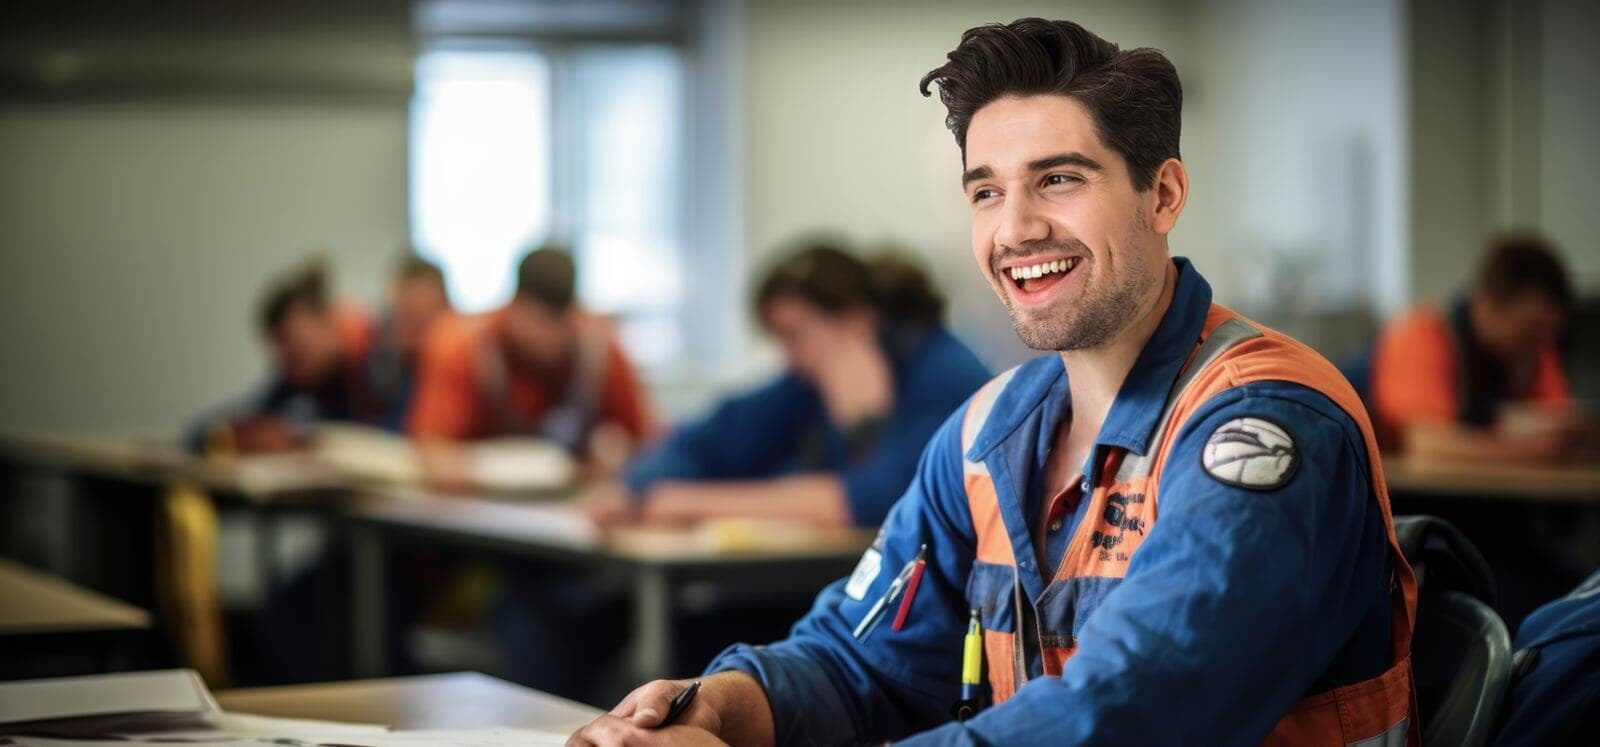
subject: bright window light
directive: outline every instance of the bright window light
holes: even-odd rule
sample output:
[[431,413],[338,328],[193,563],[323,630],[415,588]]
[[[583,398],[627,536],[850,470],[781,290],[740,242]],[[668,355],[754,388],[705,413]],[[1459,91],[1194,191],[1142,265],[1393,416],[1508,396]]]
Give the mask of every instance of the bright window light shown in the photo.
[[514,289],[514,267],[521,254],[544,239],[550,227],[549,64],[541,54],[527,51],[433,50],[419,56],[412,108],[411,167],[412,238],[420,253],[437,261],[444,268],[452,300],[461,311],[486,311],[507,302]]
[[562,181],[572,198],[569,232],[581,263],[581,295],[593,308],[618,316],[623,342],[643,366],[662,366],[674,360],[682,350],[683,267],[682,254],[685,179],[684,132],[685,70],[680,51],[665,45],[598,45],[575,51],[564,60],[563,116],[574,126],[564,132],[570,163]]

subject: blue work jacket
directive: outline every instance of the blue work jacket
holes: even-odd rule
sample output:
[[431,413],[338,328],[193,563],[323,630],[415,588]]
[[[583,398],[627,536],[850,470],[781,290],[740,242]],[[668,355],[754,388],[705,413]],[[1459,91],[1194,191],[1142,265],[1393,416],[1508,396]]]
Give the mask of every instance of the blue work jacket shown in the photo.
[[[976,537],[963,481],[962,406],[928,443],[911,486],[895,505],[857,574],[827,587],[787,639],[767,646],[734,645],[711,663],[706,672],[740,670],[758,679],[769,698],[780,744],[859,744],[906,738],[908,744],[1259,744],[1294,703],[1310,694],[1379,675],[1390,665],[1390,593],[1386,527],[1370,484],[1366,443],[1356,423],[1327,397],[1304,386],[1269,380],[1227,389],[1205,401],[1177,434],[1161,475],[1161,514],[1130,561],[1124,578],[1075,621],[1077,651],[1059,675],[1032,678],[1008,700],[960,723],[949,717],[959,693],[963,635],[986,578],[973,572]],[[965,456],[985,462],[1007,525],[1037,528],[1046,491],[1041,479],[1055,432],[1071,411],[1070,393],[1060,356],[1049,355],[1019,367]],[[1098,468],[1106,449],[1146,455],[1168,393],[1198,338],[1211,301],[1211,288],[1186,259],[1176,259],[1178,278],[1171,305],[1125,379],[1082,470],[1090,487],[1114,479]],[[1263,418],[1288,431],[1298,452],[1299,466],[1282,484],[1268,489],[1242,487],[1212,476],[1201,460],[1209,436],[1237,418]],[[1055,564],[1080,521],[1084,501],[1058,531],[1013,533],[1021,592],[1038,601],[1052,572],[1033,559]],[[883,623],[860,641],[852,631],[922,545],[928,562],[902,631]]]

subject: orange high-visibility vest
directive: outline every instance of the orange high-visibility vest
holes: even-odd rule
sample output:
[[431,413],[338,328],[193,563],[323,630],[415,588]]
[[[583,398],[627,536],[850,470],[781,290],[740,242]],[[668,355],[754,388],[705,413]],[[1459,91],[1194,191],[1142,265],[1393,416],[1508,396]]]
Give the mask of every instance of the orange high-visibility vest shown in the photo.
[[[1416,744],[1420,742],[1409,654],[1416,609],[1417,584],[1396,540],[1387,490],[1372,426],[1360,398],[1330,363],[1300,342],[1260,326],[1219,305],[1212,304],[1202,330],[1202,338],[1185,363],[1167,399],[1147,456],[1111,449],[1104,474],[1115,474],[1114,480],[1094,487],[1084,516],[1051,583],[1086,577],[1123,578],[1145,535],[1141,532],[1118,532],[1107,524],[1112,516],[1122,526],[1153,526],[1158,519],[1159,476],[1184,422],[1214,394],[1255,381],[1281,381],[1303,385],[1326,396],[1359,426],[1367,448],[1372,486],[1387,531],[1392,595],[1392,665],[1381,676],[1303,698],[1279,721],[1267,740],[1269,744],[1346,745],[1377,738],[1380,745]],[[1027,598],[1019,578],[1014,577],[1012,599],[1016,615],[1015,632],[983,631],[988,681],[995,704],[1008,699],[1028,678],[1028,658],[1036,656],[1045,674],[1058,676],[1077,648],[1072,637],[1041,633],[1039,606]],[[977,541],[977,561],[1010,567],[1015,575],[1017,562],[997,501],[993,480],[984,462],[964,459],[964,483]],[[963,452],[968,453],[1010,377],[1009,373],[996,378],[975,395],[963,422]],[[1050,630],[1073,630],[1072,620],[1051,620]],[[1105,541],[1115,532],[1116,545]]]

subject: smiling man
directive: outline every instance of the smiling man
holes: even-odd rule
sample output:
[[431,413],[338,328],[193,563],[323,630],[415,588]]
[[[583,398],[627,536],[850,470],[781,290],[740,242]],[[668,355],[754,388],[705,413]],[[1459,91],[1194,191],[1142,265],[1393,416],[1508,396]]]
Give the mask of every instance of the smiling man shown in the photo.
[[[923,78],[923,92],[936,83],[963,158],[962,186],[971,206],[974,256],[1026,344],[1050,352],[993,380],[951,416],[925,450],[918,474],[853,575],[828,587],[788,639],[765,647],[735,646],[711,663],[697,696],[672,726],[657,728],[684,682],[650,682],[572,738],[571,744],[856,744],[905,739],[908,744],[1398,744],[1417,741],[1409,656],[1416,584],[1397,548],[1375,442],[1360,401],[1331,365],[1307,347],[1212,303],[1209,285],[1187,260],[1170,257],[1167,239],[1183,209],[1190,184],[1178,150],[1182,92],[1175,68],[1155,49],[1123,50],[1070,22],[1026,19],[968,30],[946,63]],[[972,618],[982,627],[981,669],[962,659]],[[951,719],[957,705],[980,707],[967,721]],[[981,680],[978,704],[963,680]]]

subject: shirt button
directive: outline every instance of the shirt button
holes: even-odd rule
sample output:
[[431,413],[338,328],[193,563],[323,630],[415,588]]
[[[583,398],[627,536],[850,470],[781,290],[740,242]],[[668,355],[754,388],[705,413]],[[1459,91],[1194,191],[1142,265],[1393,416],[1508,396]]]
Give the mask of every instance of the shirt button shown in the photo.
[[1056,519],[1049,524],[1049,531],[1053,533],[1059,531],[1064,523],[1060,519]]
[[1080,483],[1080,490],[1085,493],[1091,492],[1092,486],[1087,478]]

